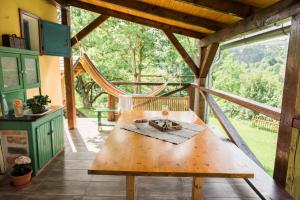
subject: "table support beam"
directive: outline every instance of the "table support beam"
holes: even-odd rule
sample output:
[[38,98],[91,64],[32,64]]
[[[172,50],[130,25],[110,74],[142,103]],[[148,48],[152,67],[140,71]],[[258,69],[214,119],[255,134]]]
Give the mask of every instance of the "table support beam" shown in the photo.
[[135,200],[135,176],[126,176],[126,200]]
[[192,196],[192,200],[198,200],[202,199],[202,193],[204,184],[202,183],[204,183],[204,179],[201,177],[193,177]]

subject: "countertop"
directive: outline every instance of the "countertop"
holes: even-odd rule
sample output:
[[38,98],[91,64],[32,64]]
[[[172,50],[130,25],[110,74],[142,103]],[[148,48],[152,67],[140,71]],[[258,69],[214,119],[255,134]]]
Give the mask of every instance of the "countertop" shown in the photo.
[[49,109],[51,110],[44,115],[40,116],[27,116],[16,118],[13,114],[8,116],[2,117],[0,117],[0,122],[7,121],[21,121],[25,122],[23,121],[29,122],[38,120],[47,116],[50,114],[51,114],[61,109],[63,109],[63,107],[61,106],[50,106]]

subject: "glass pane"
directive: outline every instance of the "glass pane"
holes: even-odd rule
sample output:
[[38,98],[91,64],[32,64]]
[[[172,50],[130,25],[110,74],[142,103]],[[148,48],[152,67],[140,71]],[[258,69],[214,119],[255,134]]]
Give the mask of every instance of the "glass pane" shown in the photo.
[[4,88],[9,87],[18,86],[20,85],[19,80],[18,67],[17,62],[17,58],[15,57],[1,57],[1,63],[3,72],[3,76]]
[[38,82],[37,72],[36,69],[37,69],[36,66],[36,60],[33,58],[25,58],[25,65],[26,83],[29,84],[33,84]]

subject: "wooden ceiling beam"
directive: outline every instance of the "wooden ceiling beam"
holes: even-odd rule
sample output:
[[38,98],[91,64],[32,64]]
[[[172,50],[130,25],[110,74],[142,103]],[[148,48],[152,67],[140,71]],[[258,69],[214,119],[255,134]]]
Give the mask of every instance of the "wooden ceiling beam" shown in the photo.
[[[226,25],[222,23],[208,19],[195,16],[180,12],[165,8],[154,5],[152,5],[134,0],[98,0],[98,3],[103,2],[108,3],[115,6],[119,6],[127,9],[141,12],[170,20],[178,21],[189,25],[197,26],[209,29],[210,30],[216,31],[221,29],[225,27]],[[114,9],[118,11],[118,8]],[[100,6],[98,5],[100,4],[96,5],[94,6]]]
[[71,39],[71,46],[73,46],[82,39],[86,36],[96,28],[104,22],[110,17],[106,15],[100,15],[84,28],[74,36]]
[[189,55],[184,48],[177,39],[172,32],[166,31],[166,30],[164,31],[166,35],[177,50],[187,64],[193,72],[197,78],[199,75],[199,69],[198,67],[193,60]]
[[259,28],[269,25],[287,18],[296,14],[300,13],[300,5],[299,1],[295,0],[284,0],[274,4],[266,8],[260,10],[254,14],[246,18],[215,33],[201,39],[200,43],[200,47],[206,46],[212,43],[221,42],[229,39],[240,34]]
[[241,18],[245,18],[249,16],[254,13],[255,8],[251,6],[247,5],[237,2],[228,1],[220,0],[177,0],[175,1],[186,3],[188,3],[194,6],[202,7],[219,12],[226,14],[233,15]]
[[167,30],[171,32],[191,37],[196,38],[202,38],[208,34],[190,30],[183,28],[159,22],[144,18],[135,16],[117,11],[107,8],[93,5],[88,3],[76,1],[68,1],[67,4],[71,6],[83,9],[89,11],[109,16],[128,21],[147,26],[163,30]]

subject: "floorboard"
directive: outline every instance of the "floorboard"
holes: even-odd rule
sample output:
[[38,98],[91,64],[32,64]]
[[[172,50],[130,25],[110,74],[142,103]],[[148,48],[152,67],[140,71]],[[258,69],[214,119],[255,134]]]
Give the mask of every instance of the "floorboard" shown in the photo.
[[[124,176],[90,175],[87,174],[87,168],[97,152],[105,141],[109,133],[109,128],[105,128],[101,133],[97,131],[96,120],[84,119],[78,118],[78,125],[79,127],[77,131],[70,131],[66,130],[65,139],[65,151],[50,163],[40,175],[33,178],[32,183],[23,188],[16,188],[10,185],[9,179],[7,178],[0,182],[0,200],[6,200],[97,200],[120,200],[125,199],[125,183],[126,181]],[[182,200],[191,199],[192,183],[192,178],[160,177],[136,177],[137,187],[137,200]],[[247,200],[255,200],[259,198],[243,180],[239,179],[229,179],[207,178],[204,184],[203,199],[208,200],[236,200],[240,199]]]

